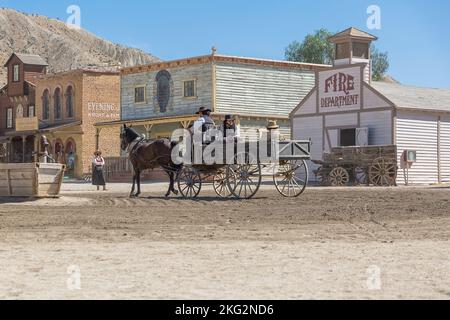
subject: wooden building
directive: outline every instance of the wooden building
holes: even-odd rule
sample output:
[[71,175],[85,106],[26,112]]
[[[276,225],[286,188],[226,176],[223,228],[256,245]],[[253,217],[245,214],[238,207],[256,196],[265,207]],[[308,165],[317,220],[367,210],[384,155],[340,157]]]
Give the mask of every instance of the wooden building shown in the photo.
[[218,124],[229,113],[239,118],[242,134],[255,138],[260,128],[265,128],[269,120],[276,120],[286,136],[290,135],[289,114],[302,98],[308,93],[315,83],[315,72],[329,68],[330,66],[301,63],[257,59],[219,55],[214,48],[211,55],[189,58],[173,61],[161,62],[143,66],[124,68],[121,72],[121,120],[96,124],[98,129],[124,124],[133,124],[136,129],[149,138],[170,137],[174,129],[187,128],[196,118],[195,113],[201,106],[213,109],[213,116]]
[[35,55],[21,54],[13,53],[7,61],[4,66],[7,70],[7,83],[4,87],[0,89],[0,162],[27,162],[32,161],[32,153],[34,149],[35,141],[34,136],[28,132],[27,128],[30,124],[37,123],[35,94],[36,86],[35,84],[36,76],[45,74],[47,65],[46,61],[39,56]]
[[[317,72],[316,85],[291,114],[292,136],[296,139],[312,139],[312,158],[318,160],[322,160],[323,154],[329,152],[333,147],[346,146],[387,145],[397,145],[398,163],[401,165],[405,151],[412,151],[416,153],[417,159],[408,170],[401,166],[397,180],[397,184],[428,184],[450,182],[450,90],[412,87],[399,84],[382,82],[371,82],[370,44],[377,38],[354,28],[350,28],[329,39],[336,44],[336,58],[334,68]],[[311,171],[316,168],[311,162]],[[315,179],[312,173],[310,178]]]

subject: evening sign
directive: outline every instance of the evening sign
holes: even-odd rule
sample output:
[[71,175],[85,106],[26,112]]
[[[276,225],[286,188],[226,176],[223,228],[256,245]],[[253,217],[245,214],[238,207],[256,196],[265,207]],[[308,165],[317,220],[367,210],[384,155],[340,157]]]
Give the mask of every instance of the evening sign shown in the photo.
[[352,68],[340,69],[322,72],[319,75],[319,105],[321,112],[333,112],[347,110],[353,110],[360,109],[361,105],[361,67],[354,67]]

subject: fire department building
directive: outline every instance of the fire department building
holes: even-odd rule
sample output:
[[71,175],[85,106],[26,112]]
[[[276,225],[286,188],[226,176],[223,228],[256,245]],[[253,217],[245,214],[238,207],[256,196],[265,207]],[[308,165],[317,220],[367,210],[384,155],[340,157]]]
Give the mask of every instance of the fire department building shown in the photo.
[[[430,184],[450,182],[450,90],[412,87],[389,82],[372,82],[370,52],[370,44],[376,37],[351,27],[329,39],[336,45],[336,55],[333,69],[317,72],[315,86],[291,114],[292,134],[294,139],[312,139],[312,159],[322,160],[324,153],[330,152],[331,148],[342,146],[397,145],[399,167],[405,151],[415,151],[418,157],[408,172],[410,184]],[[397,181],[399,185],[406,184],[405,171],[399,168]],[[311,171],[315,169],[311,162]],[[311,174],[313,180],[315,175]]]

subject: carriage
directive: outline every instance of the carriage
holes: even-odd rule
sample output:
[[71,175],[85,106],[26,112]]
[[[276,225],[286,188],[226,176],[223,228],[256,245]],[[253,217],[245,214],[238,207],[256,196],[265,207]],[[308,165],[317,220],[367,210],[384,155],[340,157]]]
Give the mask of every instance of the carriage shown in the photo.
[[396,185],[398,167],[397,162],[397,147],[394,145],[384,145],[386,146],[344,147],[333,148],[330,153],[324,153],[324,160],[313,160],[314,163],[321,167],[314,171],[317,179],[322,185],[329,186],[346,186],[350,184],[356,185],[392,186]]
[[[305,191],[308,181],[308,169],[306,161],[310,159],[311,141],[280,141],[278,144],[267,142],[267,152],[271,155],[276,152],[276,156],[270,159],[277,159],[268,161],[260,156],[260,152],[266,142],[256,141],[247,141],[234,144],[234,148],[226,154],[227,147],[223,147],[223,161],[219,164],[215,163],[211,164],[204,163],[200,164],[184,164],[177,174],[178,190],[184,198],[196,198],[200,193],[205,182],[212,182],[214,190],[219,197],[224,198],[234,197],[240,199],[251,199],[257,194],[263,182],[263,178],[270,178],[281,195],[285,197],[298,197]],[[194,144],[190,144],[191,163],[194,163]],[[202,145],[203,150],[208,145]],[[252,145],[257,147],[252,149]]]

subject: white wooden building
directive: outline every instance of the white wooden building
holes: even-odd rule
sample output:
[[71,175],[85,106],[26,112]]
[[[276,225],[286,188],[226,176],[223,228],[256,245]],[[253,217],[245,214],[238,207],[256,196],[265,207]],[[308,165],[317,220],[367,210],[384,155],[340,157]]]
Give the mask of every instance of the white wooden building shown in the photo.
[[[408,171],[410,184],[429,184],[450,182],[450,89],[419,88],[392,83],[371,81],[370,44],[376,37],[351,27],[329,39],[336,44],[336,59],[333,69],[317,72],[316,85],[291,114],[292,135],[294,139],[312,139],[312,159],[323,160],[323,154],[338,146],[396,145],[398,150],[398,162],[400,165],[404,151],[411,150],[417,152],[417,160]],[[400,168],[397,181],[399,185],[405,184],[405,171]],[[311,162],[311,170],[315,169]],[[312,173],[310,178],[315,179]]]

